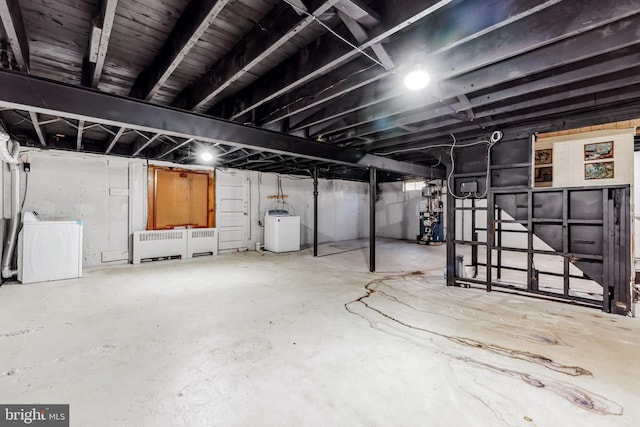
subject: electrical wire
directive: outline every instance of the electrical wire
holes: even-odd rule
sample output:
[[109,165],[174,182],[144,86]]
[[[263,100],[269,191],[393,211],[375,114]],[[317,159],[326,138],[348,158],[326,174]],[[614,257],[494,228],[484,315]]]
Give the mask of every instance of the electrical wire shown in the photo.
[[453,138],[453,142],[450,146],[450,151],[451,167],[450,172],[447,178],[447,190],[454,198],[459,199],[468,199],[471,195],[471,193],[467,194],[465,197],[457,196],[451,187],[450,182],[455,169],[455,161],[453,153],[457,141],[454,135],[451,132],[450,136]]
[[[334,82],[328,86],[318,91],[315,91],[312,95],[302,96],[294,100],[283,106],[272,111],[266,115],[263,121],[267,121],[273,116],[284,110],[288,110],[292,105],[310,98],[316,97],[333,88],[338,85],[347,81],[354,76],[360,73],[367,71],[376,65],[372,65],[354,72],[338,81]],[[311,108],[308,105],[307,108]]]
[[25,172],[25,177],[24,192],[20,208],[20,212],[22,215],[24,211],[24,207],[26,200],[28,189],[28,185],[29,179],[28,181],[29,173]]
[[[433,148],[448,148],[452,146],[452,144],[438,144],[436,145],[430,145],[419,147],[415,147],[404,149],[400,149],[388,152],[375,152],[372,154],[383,156],[400,153],[413,151],[426,150]],[[470,143],[459,145],[461,144],[455,144],[457,148],[461,148],[468,147],[487,143],[490,141],[482,140],[481,141],[477,141]]]
[[367,53],[362,49],[352,43],[336,32],[330,27],[325,24],[314,15],[287,0],[283,0],[288,4],[295,9],[306,15],[311,18],[318,23],[328,31],[336,37],[348,45],[353,49],[369,59],[382,67],[387,71],[393,71],[384,64]]
[[455,164],[454,151],[457,141],[454,135],[450,134],[454,142],[450,146],[451,169],[447,178],[447,189],[452,196],[457,199],[468,199],[472,194],[477,198],[485,198],[488,193],[490,173],[490,164],[491,148],[502,139],[503,135],[502,131],[495,131],[488,140],[477,141],[471,144],[459,145],[458,148],[481,144],[487,144],[487,162],[485,182],[485,192],[481,195],[477,192],[469,193],[465,196],[457,196],[451,187],[450,181],[455,169]]

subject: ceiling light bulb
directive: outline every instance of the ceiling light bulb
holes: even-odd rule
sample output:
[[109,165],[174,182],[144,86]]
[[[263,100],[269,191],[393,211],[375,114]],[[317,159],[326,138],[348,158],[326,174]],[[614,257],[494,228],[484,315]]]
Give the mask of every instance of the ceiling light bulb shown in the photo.
[[203,152],[200,155],[201,160],[205,161],[206,162],[211,162],[209,161],[213,160],[213,154],[207,151]]
[[429,84],[430,80],[430,75],[424,70],[420,68],[416,68],[407,74],[404,80],[404,84],[408,89],[416,91],[423,89]]

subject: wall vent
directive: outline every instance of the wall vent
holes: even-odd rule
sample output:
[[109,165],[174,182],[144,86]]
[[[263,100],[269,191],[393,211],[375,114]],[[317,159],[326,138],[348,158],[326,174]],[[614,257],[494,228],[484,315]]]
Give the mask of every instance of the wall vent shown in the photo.
[[207,228],[201,229],[187,229],[187,257],[191,258],[195,256],[208,255],[218,255],[218,234],[216,228]]

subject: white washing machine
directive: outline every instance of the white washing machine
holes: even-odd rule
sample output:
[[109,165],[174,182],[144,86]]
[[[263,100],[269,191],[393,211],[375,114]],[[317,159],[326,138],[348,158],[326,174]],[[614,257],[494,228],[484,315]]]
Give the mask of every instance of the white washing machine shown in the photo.
[[37,216],[30,212],[25,212],[22,229],[19,236],[18,245],[18,280],[24,284],[38,282],[82,277],[82,254],[83,226],[81,221],[40,221]]
[[265,216],[264,241],[264,249],[270,251],[278,253],[283,252],[300,251],[300,216],[290,216],[288,212],[284,210],[268,210]]

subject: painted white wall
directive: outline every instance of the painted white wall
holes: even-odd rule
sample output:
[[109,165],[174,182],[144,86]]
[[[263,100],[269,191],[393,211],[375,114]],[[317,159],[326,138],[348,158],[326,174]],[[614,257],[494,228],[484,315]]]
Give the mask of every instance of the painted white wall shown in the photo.
[[[379,199],[376,205],[376,227],[377,231],[376,235],[380,237],[415,241],[416,237],[420,233],[419,216],[419,212],[423,209],[422,205],[428,200],[422,196],[421,190],[417,190],[403,191],[403,181],[396,182],[385,183],[379,184]],[[446,238],[446,216],[444,213],[446,211],[446,188],[442,188],[445,192],[442,196],[443,208],[444,234]]]
[[[83,265],[88,267],[110,262],[127,262],[129,258],[130,239],[133,232],[146,229],[147,203],[147,164],[145,160],[51,150],[28,149],[23,151],[29,155],[32,169],[29,175],[28,193],[25,202],[25,210],[37,211],[43,220],[82,220],[84,224]],[[368,184],[337,180],[333,181],[320,179],[319,184],[319,242],[345,240],[366,237],[368,233]],[[262,222],[266,210],[274,207],[274,200],[267,199],[268,195],[277,195],[277,175],[237,170],[231,172],[239,174],[246,180],[249,191],[248,248],[253,250],[256,241],[264,242],[263,231],[258,222]],[[283,193],[289,196],[286,201],[301,218],[301,245],[311,245],[313,241],[313,180],[284,176],[281,178]],[[2,208],[6,219],[10,211],[8,170],[1,174],[3,188]],[[210,169],[202,166],[187,166],[161,162],[150,162],[156,165],[198,169]],[[221,170],[215,173],[229,173]]]
[[[28,176],[28,187],[23,210],[37,212],[42,220],[82,220],[84,225],[83,258],[83,266],[93,266],[103,262],[128,260],[129,232],[129,159],[114,157],[54,151],[27,150],[32,169]],[[4,197],[6,209],[10,204],[7,198],[9,193],[5,187]],[[9,216],[5,208],[5,216]]]
[[376,223],[377,235],[381,237],[408,240],[415,240],[419,232],[419,209],[418,205],[426,199],[422,195],[420,190],[407,191],[403,192],[403,181],[398,182],[384,183],[379,185],[379,200],[376,204]]
[[[537,140],[534,145],[535,149],[553,147],[553,187],[590,186],[624,184],[632,184],[634,177],[634,142],[635,128],[629,129],[606,130],[565,135]],[[584,144],[614,141],[614,154],[613,159],[603,159],[602,162],[614,161],[614,178],[585,180],[585,163],[594,163],[584,161]]]
[[[318,192],[318,243],[362,238],[368,236],[369,221],[368,216],[368,184],[348,181],[319,179]],[[274,196],[278,194],[277,182],[278,174],[250,171],[246,172],[250,187],[251,203],[250,248],[254,248],[256,242],[264,242],[264,232],[262,226],[266,210],[287,208],[292,215],[300,216],[301,228],[301,245],[313,245],[313,179],[282,175],[281,179],[282,193],[287,197],[285,206],[279,205],[275,199],[269,199],[268,196]]]

